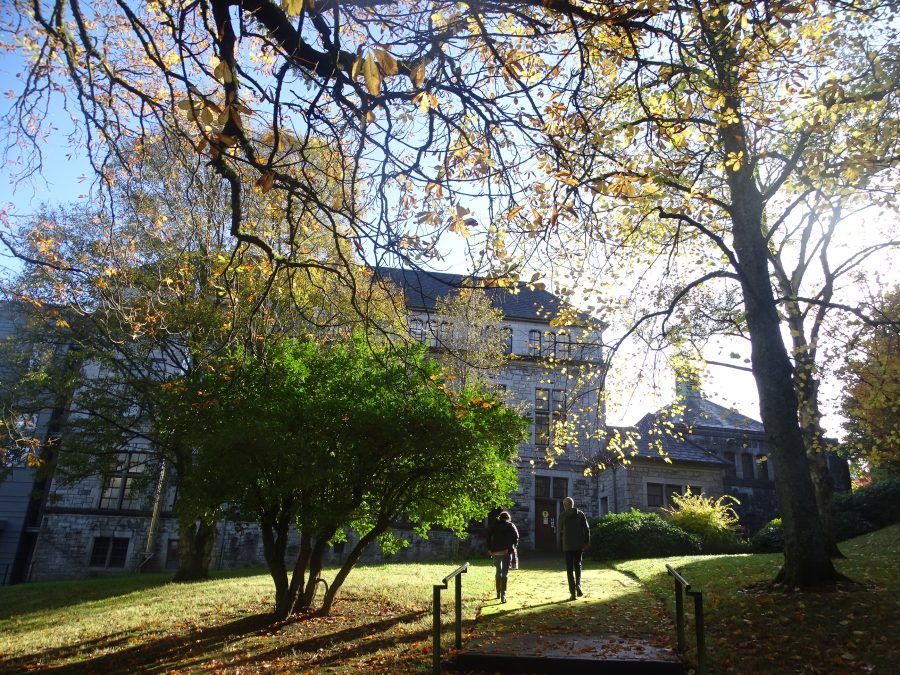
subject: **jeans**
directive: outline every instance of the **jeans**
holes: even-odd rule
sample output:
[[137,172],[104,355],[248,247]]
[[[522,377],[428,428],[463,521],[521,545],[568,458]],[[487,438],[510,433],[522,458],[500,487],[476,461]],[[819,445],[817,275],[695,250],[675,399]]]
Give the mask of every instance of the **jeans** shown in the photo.
[[508,576],[510,565],[511,556],[507,554],[505,555],[495,555],[494,559],[496,570],[496,576],[504,578]]
[[581,582],[583,550],[576,550],[574,551],[565,551],[566,569],[570,593],[574,594],[576,589],[580,587]]

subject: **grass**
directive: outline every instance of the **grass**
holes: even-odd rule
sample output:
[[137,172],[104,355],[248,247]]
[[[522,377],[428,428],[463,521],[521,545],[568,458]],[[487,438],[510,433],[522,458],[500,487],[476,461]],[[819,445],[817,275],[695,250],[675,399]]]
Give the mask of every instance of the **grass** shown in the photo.
[[[764,582],[773,579],[780,567],[783,555],[702,556],[622,562],[614,567],[634,577],[665,603],[668,613],[674,613],[673,583],[662,563],[668,562],[677,568],[695,588],[703,591],[708,654],[714,672],[745,673],[894,673],[900,661],[897,637],[900,631],[900,523],[865,536],[844,542],[839,546],[847,558],[834,561],[839,571],[859,583],[825,593],[767,589]],[[693,602],[686,599],[688,645],[693,646]]]
[[[243,672],[270,669],[277,672],[372,673],[416,673],[430,670],[432,586],[457,566],[454,562],[362,566],[351,574],[330,617],[302,616],[280,623],[271,623],[272,586],[267,574],[234,573],[196,584],[170,584],[168,575],[144,575],[0,587],[0,671],[122,672],[145,671]],[[674,563],[704,596],[711,672],[888,673],[900,662],[895,636],[900,632],[900,576],[900,524],[842,544],[848,559],[836,562],[842,572],[862,584],[828,593],[763,591],[760,583],[773,578],[780,564],[780,555],[705,556],[631,561],[612,564],[587,562],[584,577],[586,598],[570,603],[561,560],[522,558],[523,569],[510,574],[508,604],[501,604],[494,598],[493,568],[488,560],[477,561],[463,578],[464,630],[468,638],[514,633],[551,637],[555,633],[616,634],[640,638],[664,647],[674,642],[672,582],[665,572],[664,562]],[[444,649],[451,647],[452,586],[444,595]]]

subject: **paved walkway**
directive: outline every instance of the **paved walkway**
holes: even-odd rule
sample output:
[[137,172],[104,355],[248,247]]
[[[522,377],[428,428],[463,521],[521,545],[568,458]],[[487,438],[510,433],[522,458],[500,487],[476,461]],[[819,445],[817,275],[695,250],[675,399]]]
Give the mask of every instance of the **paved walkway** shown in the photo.
[[518,672],[560,672],[563,662],[569,672],[680,672],[680,663],[674,652],[674,626],[656,599],[635,580],[613,569],[586,560],[582,586],[586,596],[570,602],[564,566],[560,556],[552,559],[522,559],[520,570],[510,572],[506,604],[502,604],[490,593],[457,660],[461,668],[471,670],[504,670]]

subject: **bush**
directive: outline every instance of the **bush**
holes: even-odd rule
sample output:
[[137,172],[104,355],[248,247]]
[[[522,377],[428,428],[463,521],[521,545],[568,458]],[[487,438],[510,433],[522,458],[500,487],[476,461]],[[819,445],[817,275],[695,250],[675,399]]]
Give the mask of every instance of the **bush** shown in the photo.
[[[876,481],[850,492],[834,494],[834,512],[836,521],[840,518],[858,523],[863,522],[871,523],[874,529],[884,527],[900,521],[900,476],[894,475],[890,477]],[[856,536],[854,533],[847,536]]]
[[672,494],[673,507],[663,509],[665,519],[685,531],[699,537],[702,553],[730,553],[746,551],[746,547],[737,534],[739,523],[738,515],[728,502],[740,503],[734,498],[726,495],[716,499],[693,493],[689,490],[684,495]]
[[751,549],[756,553],[774,553],[783,552],[784,548],[784,538],[782,521],[778,518],[772,520],[751,537],[750,542]]
[[600,519],[591,519],[591,555],[595,560],[612,559],[629,559],[696,554],[700,552],[700,542],[697,537],[668,522],[655,513],[645,513],[633,509],[628,513],[610,514]]

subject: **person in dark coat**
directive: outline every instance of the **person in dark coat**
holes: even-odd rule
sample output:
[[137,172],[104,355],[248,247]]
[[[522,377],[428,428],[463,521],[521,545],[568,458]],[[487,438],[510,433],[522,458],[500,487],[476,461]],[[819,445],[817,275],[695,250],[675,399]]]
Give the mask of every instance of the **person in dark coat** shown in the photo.
[[584,595],[581,586],[582,560],[584,551],[588,549],[590,541],[590,529],[585,514],[574,507],[574,501],[570,496],[563,500],[564,512],[560,515],[558,526],[560,546],[565,555],[567,576],[571,600]]
[[497,596],[503,603],[507,602],[506,595],[508,575],[512,550],[518,544],[519,538],[518,530],[512,522],[510,514],[506,511],[501,511],[497,518],[492,522],[488,532],[488,547],[490,554],[494,559],[496,570],[496,588]]

